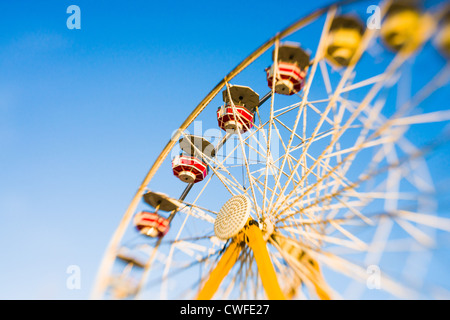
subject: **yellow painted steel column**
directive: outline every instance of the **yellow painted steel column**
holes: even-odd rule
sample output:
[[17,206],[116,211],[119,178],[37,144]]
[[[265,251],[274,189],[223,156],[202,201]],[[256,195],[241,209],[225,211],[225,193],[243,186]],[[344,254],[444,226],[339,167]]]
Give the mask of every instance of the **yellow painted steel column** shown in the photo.
[[316,290],[317,296],[318,294],[319,299],[324,300],[331,300],[331,298],[325,287],[321,284],[314,284]]
[[256,224],[248,224],[244,229],[244,233],[247,237],[247,241],[254,254],[258,269],[262,282],[265,291],[268,299],[273,300],[284,300],[286,299],[279,285],[274,268],[267,249],[266,244],[263,238],[261,231]]
[[225,251],[222,256],[217,265],[210,274],[208,279],[203,287],[197,296],[197,300],[208,300],[212,298],[218,289],[221,283],[226,276],[234,265],[238,259],[242,250],[240,242],[235,238]]
[[311,274],[309,278],[312,282],[318,296],[320,300],[331,300],[330,290],[327,285],[325,279],[324,279],[317,261],[310,259],[314,262],[311,265],[311,262],[307,268]]

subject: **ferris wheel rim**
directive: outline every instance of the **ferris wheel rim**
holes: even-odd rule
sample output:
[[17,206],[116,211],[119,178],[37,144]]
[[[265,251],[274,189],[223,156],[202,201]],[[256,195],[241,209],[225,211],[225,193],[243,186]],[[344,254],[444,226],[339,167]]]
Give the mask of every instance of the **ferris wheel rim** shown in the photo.
[[[321,16],[333,7],[337,7],[344,4],[356,2],[362,2],[366,0],[358,0],[356,1],[341,1],[337,3],[331,4],[323,8],[317,10],[303,18],[292,24],[281,32],[280,32],[262,45],[252,53],[245,59],[226,76],[211,90],[186,119],[178,129],[176,133],[163,149],[153,164],[131,203],[129,208],[125,214],[123,219],[135,212],[138,200],[141,198],[144,193],[146,188],[153,178],[154,174],[158,171],[160,166],[167,157],[185,129],[199,116],[208,105],[229,82],[231,80],[250,65],[255,60],[272,47],[278,41],[299,30]],[[123,220],[119,226],[123,223],[128,226],[131,216],[126,224]]]
[[201,101],[187,117],[177,130],[170,140],[162,150],[147,173],[120,222],[118,227],[110,240],[106,250],[102,259],[101,265],[97,273],[95,283],[91,295],[91,299],[99,299],[106,287],[106,283],[107,279],[101,275],[109,273],[104,271],[111,268],[114,258],[112,255],[113,249],[118,247],[118,242],[123,235],[126,227],[130,222],[133,214],[140,198],[144,194],[146,187],[151,181],[154,175],[162,163],[167,157],[181,135],[181,132],[187,128],[201,113],[217,94],[226,86],[227,82],[231,80],[250,65],[250,64],[275,44],[275,42],[297,31],[325,13],[331,8],[355,2],[368,1],[366,0],[341,0],[335,3],[331,3],[310,13],[294,22],[261,45],[244,59],[221,80]]

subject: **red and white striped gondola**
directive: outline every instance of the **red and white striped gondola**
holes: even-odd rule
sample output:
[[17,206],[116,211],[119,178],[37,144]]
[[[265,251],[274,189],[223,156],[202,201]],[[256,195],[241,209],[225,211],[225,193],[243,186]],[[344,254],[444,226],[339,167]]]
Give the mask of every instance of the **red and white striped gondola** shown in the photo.
[[173,158],[172,165],[173,174],[182,181],[188,183],[197,183],[203,180],[207,175],[209,170],[207,163],[203,160],[204,156],[209,157],[213,157],[215,152],[213,145],[203,138],[201,137],[190,135],[188,135],[179,140],[179,145],[183,152]]
[[134,225],[140,233],[150,237],[162,237],[169,231],[170,225],[170,218],[165,218],[158,213],[160,210],[170,212],[175,212],[180,206],[179,202],[161,193],[153,192],[150,191],[143,195],[143,200],[149,205],[156,209],[153,211],[144,210],[137,213],[134,217]]
[[161,216],[155,212],[145,211],[141,211],[135,215],[134,220],[134,224],[137,230],[142,234],[146,235],[150,237],[162,237],[169,231],[169,227],[170,223],[169,220]]
[[207,176],[208,172],[208,166],[202,159],[197,157],[193,155],[189,155],[183,153],[173,158],[172,163],[173,174],[178,177],[182,181],[188,183],[196,183],[201,181]]
[[233,132],[237,131],[244,133],[253,127],[254,109],[259,105],[259,95],[250,88],[249,87],[233,85],[229,87],[229,93],[227,89],[222,92],[223,96],[224,105],[218,108],[217,113],[218,124],[221,129]]
[[[266,69],[268,85],[272,90],[275,81],[275,92],[279,94],[288,95],[292,95],[299,92],[303,87],[306,75],[310,62],[310,57],[308,53],[298,45],[289,43],[281,45],[278,50],[278,56],[277,63]],[[273,60],[275,57],[275,51],[273,54]],[[277,66],[277,70],[275,70],[276,64]]]

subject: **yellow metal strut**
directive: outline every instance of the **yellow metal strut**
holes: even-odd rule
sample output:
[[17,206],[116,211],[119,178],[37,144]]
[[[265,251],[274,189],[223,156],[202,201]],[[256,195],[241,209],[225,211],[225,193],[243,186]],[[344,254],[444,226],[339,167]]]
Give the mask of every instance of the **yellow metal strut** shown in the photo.
[[246,242],[252,250],[255,258],[264,289],[268,298],[272,300],[284,300],[285,297],[279,285],[274,268],[272,263],[261,231],[255,223],[249,221],[244,228],[233,240],[222,256],[217,265],[210,274],[208,279],[199,293],[197,297],[198,300],[204,300],[211,299],[219,287],[221,283],[238,259],[242,249],[242,239]]
[[266,243],[263,238],[261,231],[256,224],[248,224],[244,229],[244,233],[247,237],[246,239],[249,246],[252,249],[257,265],[264,289],[269,300],[284,300],[285,297],[279,285],[274,268],[267,249]]
[[229,246],[223,254],[217,265],[210,274],[208,279],[200,292],[197,297],[198,300],[207,300],[211,299],[219,287],[221,283],[238,259],[242,249],[240,242],[234,239]]

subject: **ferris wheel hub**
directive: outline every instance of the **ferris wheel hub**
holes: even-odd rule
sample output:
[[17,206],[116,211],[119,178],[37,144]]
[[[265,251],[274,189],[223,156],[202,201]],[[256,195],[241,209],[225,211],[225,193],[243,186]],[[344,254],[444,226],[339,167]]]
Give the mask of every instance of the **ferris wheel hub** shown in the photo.
[[274,232],[275,228],[275,223],[271,220],[269,216],[265,216],[262,221],[262,225],[263,237],[266,242],[270,237],[271,237]]
[[214,230],[215,234],[219,239],[223,240],[227,240],[233,237],[239,233],[244,227],[248,220],[250,216],[250,212],[251,206],[250,200],[244,195],[237,195],[228,200],[222,207],[218,214],[214,223]]

